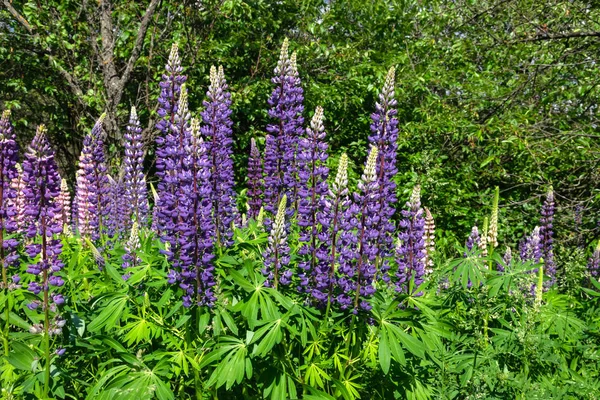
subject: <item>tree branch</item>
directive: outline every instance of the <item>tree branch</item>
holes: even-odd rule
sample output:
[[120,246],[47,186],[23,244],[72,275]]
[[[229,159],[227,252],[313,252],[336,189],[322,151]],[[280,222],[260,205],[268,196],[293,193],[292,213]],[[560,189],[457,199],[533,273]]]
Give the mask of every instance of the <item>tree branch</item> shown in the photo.
[[31,33],[33,32],[33,28],[32,27],[29,23],[12,5],[9,0],[3,0],[4,5],[8,10],[17,20],[19,22]]
[[126,65],[126,67],[121,78],[121,84],[123,85],[127,82],[135,64],[139,58],[143,44],[146,33],[150,23],[152,17],[157,7],[160,0],[152,0],[149,5],[144,15],[140,24],[133,49],[130,57]]
[[596,32],[592,31],[593,32],[573,32],[563,33],[551,35],[549,34],[539,35],[535,37],[518,40],[512,43],[527,42],[543,41],[552,40],[559,40],[572,38],[595,37],[600,37],[600,32]]

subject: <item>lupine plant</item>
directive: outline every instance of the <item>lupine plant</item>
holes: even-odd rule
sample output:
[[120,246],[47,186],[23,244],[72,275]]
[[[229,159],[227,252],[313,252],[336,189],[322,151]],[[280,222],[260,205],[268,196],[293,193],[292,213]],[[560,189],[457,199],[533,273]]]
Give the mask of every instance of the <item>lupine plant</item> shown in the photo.
[[[394,67],[389,70],[373,113],[368,157],[358,183],[353,179],[354,165],[345,153],[338,157],[323,124],[324,109],[318,106],[308,127],[303,124],[303,92],[294,56],[285,40],[272,83],[276,86],[267,104],[271,123],[267,130],[263,165],[256,141],[252,139],[248,163],[247,218],[238,220],[231,161],[234,136],[230,93],[221,68],[211,68],[207,98],[200,113],[189,109],[186,79],[174,45],[159,87],[156,163],[157,191],[150,185],[154,206],[150,229],[141,132],[136,110],[132,109],[125,135],[124,154],[107,165],[102,146],[102,117],[84,139],[72,207],[75,221],[69,221],[69,182],[61,179],[42,125],[24,155],[22,174],[16,163],[14,132],[6,113],[0,123],[1,188],[3,259],[3,288],[0,297],[4,354],[0,358],[0,398],[175,399],[344,399],[558,398],[589,399],[600,393],[600,369],[597,358],[600,245],[590,254],[553,245],[554,192],[547,194],[540,224],[521,244],[519,254],[512,254],[510,238],[502,236],[498,187],[488,216],[483,215],[483,229],[473,228],[464,248],[452,248],[452,233],[433,221],[441,211],[424,207],[432,199],[429,180],[420,176],[424,191],[415,185],[404,207],[395,205],[400,194],[396,172],[398,123],[396,111]],[[545,274],[557,278],[561,284],[543,286]],[[558,269],[546,268],[548,253]],[[503,257],[495,250],[508,244]],[[78,228],[69,233],[66,229],[72,222]]]

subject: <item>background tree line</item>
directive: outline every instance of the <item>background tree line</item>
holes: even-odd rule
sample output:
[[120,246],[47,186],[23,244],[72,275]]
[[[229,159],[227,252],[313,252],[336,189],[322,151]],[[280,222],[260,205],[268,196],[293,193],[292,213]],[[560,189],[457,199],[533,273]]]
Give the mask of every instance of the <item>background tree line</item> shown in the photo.
[[296,0],[120,1],[104,0],[20,1],[2,0],[0,11],[0,108],[11,108],[22,147],[32,138],[36,124],[46,123],[64,175],[73,178],[83,135],[103,111],[108,111],[106,125],[113,166],[117,169],[129,106],[138,107],[148,145],[148,171],[152,171],[154,128],[159,82],[172,42],[179,43],[191,93],[190,108],[198,114],[207,87],[210,64],[222,64],[232,89],[236,172],[239,189],[243,189],[250,137],[262,144],[267,120],[267,99],[271,90],[270,78],[284,37],[290,37],[292,49],[298,51],[298,64],[306,95],[305,119],[316,105],[324,106],[328,139],[333,153],[348,152],[357,176],[366,157],[370,118],[377,94],[389,65],[397,66],[400,136],[398,184],[400,199],[407,199],[411,187],[418,181],[441,229],[440,246],[462,242],[471,226],[490,210],[493,186],[501,188],[501,236],[522,237],[525,227],[538,219],[540,198],[550,184],[554,187],[559,208],[557,240],[585,246],[598,236],[599,166],[600,133],[598,128],[600,5],[597,1],[471,0],[444,1],[434,0]]

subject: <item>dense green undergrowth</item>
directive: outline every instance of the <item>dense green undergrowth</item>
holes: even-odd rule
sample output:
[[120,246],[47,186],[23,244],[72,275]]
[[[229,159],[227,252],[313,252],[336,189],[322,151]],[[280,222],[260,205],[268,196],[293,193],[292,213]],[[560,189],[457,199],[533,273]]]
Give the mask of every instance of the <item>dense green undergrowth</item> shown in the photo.
[[[124,250],[120,241],[103,258],[93,246],[76,237],[64,238],[64,293],[67,300],[61,315],[67,320],[62,334],[50,337],[52,349],[66,349],[62,355],[52,354],[50,398],[80,399],[296,399],[476,399],[595,399],[600,391],[600,283],[583,278],[584,256],[557,251],[563,269],[557,284],[537,298],[529,288],[540,279],[532,270],[540,266],[513,262],[511,269],[502,274],[489,268],[502,260],[485,260],[476,251],[456,260],[436,259],[435,267],[416,296],[400,295],[382,285],[372,301],[373,311],[355,315],[334,308],[319,309],[305,303],[294,288],[273,289],[264,286],[261,255],[267,242],[263,229],[251,220],[250,227],[235,231],[235,245],[223,250],[216,261],[218,281],[216,307],[185,309],[175,288],[167,283],[168,264],[160,251],[162,244],[147,232],[142,232],[141,263],[126,282],[122,279],[121,260]],[[30,333],[31,326],[44,316],[24,306],[34,296],[24,288],[1,293],[2,319],[10,318],[9,352],[1,361],[2,399],[38,399],[43,390],[45,368],[43,335]]]

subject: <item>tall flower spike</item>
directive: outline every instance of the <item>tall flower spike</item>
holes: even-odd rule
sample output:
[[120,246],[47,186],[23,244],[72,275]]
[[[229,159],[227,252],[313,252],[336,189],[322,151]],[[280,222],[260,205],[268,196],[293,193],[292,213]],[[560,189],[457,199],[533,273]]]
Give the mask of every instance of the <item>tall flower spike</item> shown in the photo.
[[483,227],[482,231],[483,233],[480,238],[479,245],[480,250],[483,257],[487,257],[488,253],[488,249],[487,240],[488,237],[486,233],[488,232],[488,217],[484,217],[483,226]]
[[599,241],[593,253],[588,262],[587,268],[590,275],[594,278],[598,280],[600,280],[600,241]]
[[28,218],[26,214],[26,204],[24,188],[25,190],[25,182],[23,179],[23,172],[20,164],[16,164],[16,168],[18,176],[13,179],[11,183],[11,187],[15,195],[14,199],[10,199],[13,215],[12,220],[14,221],[16,232],[21,234],[25,233],[29,225]]
[[103,114],[98,120],[90,133],[85,136],[79,162],[79,167],[76,177],[77,182],[76,193],[77,227],[81,235],[95,239],[105,230],[106,219],[108,214],[109,192],[110,188],[105,159],[103,136],[103,120],[107,114]]
[[498,263],[496,264],[498,273],[499,272],[504,272],[511,267],[512,263],[512,251],[510,247],[507,247],[504,255],[502,259],[503,261],[502,263]]
[[[156,174],[159,180],[157,191],[160,199],[171,202],[177,187],[177,173],[183,153],[179,135],[173,133],[173,128],[181,99],[182,87],[188,77],[182,74],[183,70],[179,57],[177,44],[173,44],[166,67],[166,72],[162,77],[160,84],[161,91],[158,100],[158,119],[156,127],[160,133],[156,139]],[[156,226],[158,231],[165,229],[172,229],[172,220],[169,210],[161,211],[161,204],[159,202],[153,222]],[[181,117],[185,113],[179,113]]]
[[496,187],[495,190],[491,216],[488,234],[488,240],[491,250],[495,249],[498,245],[497,236],[498,238],[498,223],[499,201],[499,187]]
[[425,263],[425,273],[429,274],[433,272],[433,261],[432,257],[435,251],[435,224],[434,219],[429,209],[425,207],[425,220],[424,239]]
[[216,237],[216,243],[220,246],[232,244],[232,237],[233,233],[232,224],[238,216],[234,186],[233,148],[231,110],[231,98],[222,67],[216,68],[212,66],[210,70],[210,85],[206,95],[208,99],[203,102],[205,109],[202,113],[203,124],[201,131],[206,139],[207,152],[210,157],[211,165],[210,181],[212,196],[213,215]]
[[541,238],[540,232],[541,228],[536,226],[533,231],[531,235],[526,238],[521,244],[520,255],[522,261],[531,261],[534,263],[539,263],[543,256]]
[[10,119],[10,111],[5,109],[0,119],[0,261],[2,272],[2,286],[8,287],[7,268],[16,261],[17,256],[14,252],[18,242],[14,239],[7,239],[5,235],[16,231],[17,225],[14,216],[16,212],[14,204],[17,195],[13,183],[18,177],[17,165],[18,157],[18,148]]
[[130,227],[132,221],[137,221],[139,225],[146,226],[149,211],[148,194],[147,187],[143,171],[144,153],[143,148],[142,131],[135,107],[132,106],[127,131],[124,136],[125,140],[124,173],[123,181],[127,183],[125,186],[125,196],[123,200],[126,204],[126,212],[124,216],[126,219],[126,226]]
[[57,199],[57,206],[61,209],[61,213],[56,215],[57,222],[63,227],[63,232],[66,236],[71,234],[71,197],[67,183],[66,179],[62,179],[60,187],[60,193]]
[[546,284],[551,285],[555,282],[556,268],[553,251],[553,223],[555,208],[554,193],[552,187],[548,191],[541,211],[540,232],[542,256],[544,260],[545,273],[551,278]]
[[420,186],[416,185],[413,190],[409,201],[406,205],[406,209],[402,211],[403,218],[400,222],[399,244],[397,247],[396,256],[398,267],[396,289],[397,292],[411,294],[410,285],[412,279],[414,283],[416,289],[424,280],[426,256],[425,238],[425,224],[424,213],[420,201]]
[[[473,226],[470,234],[465,244],[467,251],[468,252],[472,251],[474,247],[479,248],[480,246],[480,242],[481,238],[477,226]],[[469,255],[465,252],[464,257],[466,257]]]
[[300,282],[300,290],[311,293],[319,303],[324,301],[329,288],[329,275],[328,252],[326,248],[326,239],[319,234],[322,230],[319,225],[320,215],[324,209],[328,192],[327,178],[329,171],[327,167],[327,145],[325,141],[325,131],[323,123],[323,111],[322,107],[317,107],[310,126],[306,131],[306,136],[299,141],[297,162],[299,183],[298,200],[298,224],[300,228],[298,253],[301,257],[298,267],[302,270],[299,274]]
[[341,276],[338,282],[342,293],[338,295],[337,300],[342,309],[351,308],[355,314],[359,309],[370,310],[371,306],[368,300],[375,292],[376,261],[378,254],[377,241],[380,222],[380,214],[379,189],[376,170],[378,151],[377,146],[372,145],[363,174],[357,185],[359,192],[354,194],[354,201],[348,209],[344,218],[347,222],[345,227],[347,231],[354,231],[356,235],[352,238],[345,238],[346,245],[342,252],[339,269]]
[[180,269],[178,277],[180,287],[184,290],[183,303],[186,308],[194,304],[212,306],[216,300],[213,288],[215,284],[213,258],[213,244],[216,230],[212,213],[211,161],[207,146],[200,136],[200,125],[198,119],[192,119],[189,150],[184,162],[191,179],[183,181],[182,190],[182,197],[179,207],[185,210],[181,215],[179,223],[179,241],[181,248],[179,264]]
[[323,210],[319,215],[319,220],[322,230],[319,238],[328,246],[323,250],[327,251],[327,270],[321,270],[317,278],[319,284],[317,296],[327,295],[327,304],[330,305],[333,300],[334,292],[337,285],[335,272],[343,249],[350,244],[344,241],[353,237],[352,232],[346,231],[347,222],[344,218],[351,203],[348,194],[348,157],[344,152],[339,161],[337,173],[325,199]]
[[272,229],[269,236],[267,248],[264,253],[264,268],[262,272],[267,278],[267,286],[273,286],[276,290],[280,284],[287,285],[291,284],[292,273],[292,269],[286,269],[289,264],[290,258],[289,254],[290,250],[287,240],[287,233],[285,221],[287,197],[284,193],[281,199]]
[[388,72],[376,106],[376,110],[371,116],[371,134],[369,138],[370,144],[378,146],[379,154],[377,162],[377,177],[379,185],[379,196],[381,219],[381,225],[379,229],[378,248],[379,263],[378,267],[384,281],[388,281],[389,260],[392,255],[395,227],[393,220],[397,201],[394,177],[397,172],[396,161],[397,153],[398,123],[396,106],[397,102],[394,96],[395,88],[395,68],[391,67]]
[[125,185],[122,179],[116,180],[109,176],[108,175],[109,183],[109,199],[107,207],[108,207],[109,211],[106,221],[106,230],[109,236],[121,236],[127,230],[126,226],[131,217],[128,214],[128,202],[123,200],[126,199],[126,190]]
[[286,193],[289,204],[294,206],[289,208],[288,213],[293,215],[298,190],[298,182],[296,161],[296,154],[299,137],[303,135],[303,92],[295,63],[295,57],[291,60],[288,55],[288,40],[285,38],[272,82],[275,86],[268,103],[270,107],[269,116],[275,121],[267,126],[264,167],[265,201],[265,210],[272,215],[276,213],[276,209],[282,195]]
[[[157,227],[163,242],[170,244],[170,250],[166,252],[171,262],[178,263],[178,258],[180,229],[179,224],[183,219],[183,215],[186,211],[186,202],[190,203],[183,192],[183,188],[188,187],[192,178],[189,168],[190,144],[191,137],[190,132],[190,114],[188,108],[188,96],[186,86],[182,84],[176,114],[170,131],[166,136],[163,147],[157,151],[157,157],[162,159],[161,163],[164,167],[159,185],[158,197]],[[177,268],[178,264],[173,266]]]
[[248,165],[248,210],[247,214],[248,218],[256,218],[262,206],[262,202],[261,198],[262,192],[262,162],[259,149],[254,138],[251,138],[251,144],[250,155]]
[[60,187],[61,181],[54,157],[54,153],[47,140],[45,127],[40,125],[25,155],[22,167],[26,186],[25,190],[26,206],[30,224],[26,236],[31,239],[41,235],[41,243],[32,242],[26,245],[26,253],[34,261],[27,267],[27,272],[35,276],[29,284],[29,290],[36,295],[43,293],[41,302],[37,300],[27,305],[32,309],[36,308],[41,304],[45,314],[44,330],[47,334],[60,333],[60,327],[51,326],[49,314],[56,311],[56,306],[64,304],[64,298],[58,293],[56,288],[63,286],[64,282],[59,273],[63,266],[59,258],[62,248],[61,241],[54,236],[62,232],[62,226],[54,216],[61,213],[57,199],[60,194]]

